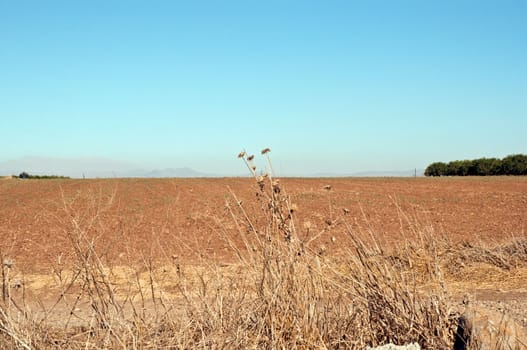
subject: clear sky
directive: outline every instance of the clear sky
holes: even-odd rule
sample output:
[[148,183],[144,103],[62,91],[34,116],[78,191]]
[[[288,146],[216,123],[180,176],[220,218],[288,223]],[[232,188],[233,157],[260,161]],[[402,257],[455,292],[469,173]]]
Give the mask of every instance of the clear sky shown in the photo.
[[423,168],[432,162],[485,157],[501,157],[514,153],[527,153],[527,2],[518,0],[474,1],[455,0],[317,1],[272,0],[216,1],[144,1],[122,0],[58,1],[0,0],[0,163],[25,157],[82,158],[113,160],[145,168],[190,167],[198,171],[222,174],[242,173],[245,169],[236,156],[241,149],[256,153],[269,146],[276,169],[285,174],[339,173]]

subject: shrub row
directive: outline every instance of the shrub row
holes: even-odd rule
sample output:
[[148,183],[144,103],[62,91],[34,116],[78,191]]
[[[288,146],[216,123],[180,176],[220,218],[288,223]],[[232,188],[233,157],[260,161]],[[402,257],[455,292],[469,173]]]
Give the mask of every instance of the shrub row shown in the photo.
[[428,166],[425,171],[425,176],[486,176],[509,175],[527,175],[527,155],[519,154],[514,155],[510,155],[502,159],[494,158],[483,158],[471,160],[460,160],[452,161],[448,163],[438,162],[433,163]]
[[[18,176],[18,178],[23,179],[69,179],[69,177],[56,175],[31,175],[26,172],[23,172],[18,175]],[[17,176],[13,175],[13,177],[17,177]]]

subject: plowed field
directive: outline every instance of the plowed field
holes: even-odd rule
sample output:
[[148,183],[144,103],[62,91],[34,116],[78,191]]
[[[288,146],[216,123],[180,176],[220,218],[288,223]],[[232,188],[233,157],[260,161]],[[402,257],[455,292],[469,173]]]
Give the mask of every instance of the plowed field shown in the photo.
[[[108,179],[86,180],[24,180],[14,179],[0,180],[0,252],[16,261],[18,268],[27,271],[47,270],[59,260],[67,260],[71,250],[70,236],[81,231],[91,237],[96,248],[105,258],[119,263],[147,257],[172,257],[189,261],[204,255],[227,261],[234,256],[224,236],[236,241],[239,234],[225,204],[227,200],[234,204],[233,193],[241,201],[250,218],[259,216],[261,204],[256,198],[257,189],[253,179],[227,178],[223,179]],[[413,230],[426,230],[437,235],[445,235],[456,241],[502,241],[527,234],[527,177],[501,177],[496,178],[376,178],[282,179],[281,183],[298,209],[296,213],[296,225],[303,238],[316,236],[315,246],[322,246],[330,253],[338,254],[345,247],[340,243],[345,235],[370,232],[382,240],[394,243]],[[331,190],[323,189],[327,185],[331,185]]]
[[[63,327],[91,325],[99,306],[111,301],[126,313],[139,306],[148,315],[155,315],[160,301],[171,310],[183,310],[188,299],[182,298],[181,290],[199,291],[211,284],[211,276],[242,282],[248,265],[236,263],[236,247],[244,247],[242,242],[257,238],[270,221],[264,216],[270,214],[254,180],[246,178],[186,179],[0,180],[0,260],[2,264],[2,298],[23,306],[37,319],[44,319],[48,325]],[[527,301],[525,255],[524,249],[527,221],[527,177],[504,177],[498,178],[382,178],[281,179],[279,188],[290,196],[297,236],[303,250],[310,250],[327,261],[349,256],[351,237],[357,235],[373,237],[387,248],[381,254],[386,258],[398,257],[391,250],[421,237],[425,261],[438,252],[433,247],[436,241],[445,243],[443,253],[455,255],[444,269],[449,292],[457,305],[467,294],[478,303],[492,309],[510,314],[523,328],[527,330]],[[506,243],[520,237],[502,250],[492,250],[493,244]],[[417,264],[414,271],[428,271],[426,265]],[[249,252],[258,252],[258,246],[250,245]],[[247,286],[241,289],[245,294],[253,290]],[[419,285],[420,290],[428,290],[429,286]]]

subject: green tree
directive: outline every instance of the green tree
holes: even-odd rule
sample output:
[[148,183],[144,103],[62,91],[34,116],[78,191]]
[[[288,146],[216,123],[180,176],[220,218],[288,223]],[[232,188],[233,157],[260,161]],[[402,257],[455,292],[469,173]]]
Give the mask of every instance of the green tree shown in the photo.
[[468,160],[455,160],[457,161],[452,161],[447,164],[447,175],[452,176],[465,176],[469,175],[469,172],[472,165],[472,162]]
[[472,166],[470,170],[470,175],[482,176],[499,175],[501,171],[501,160],[494,158],[481,158],[472,161]]
[[437,162],[430,164],[425,170],[425,176],[442,176],[446,175],[447,166],[448,165],[442,162]]
[[504,175],[527,175],[527,155],[519,154],[514,155],[510,155],[506,157],[502,160],[502,169]]

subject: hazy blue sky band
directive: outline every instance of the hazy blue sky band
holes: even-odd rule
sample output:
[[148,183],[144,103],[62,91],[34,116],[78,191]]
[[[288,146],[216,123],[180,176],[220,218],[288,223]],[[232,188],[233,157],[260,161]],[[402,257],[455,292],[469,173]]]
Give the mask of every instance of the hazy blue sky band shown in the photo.
[[286,173],[330,172],[345,173],[369,170],[397,170],[422,168],[434,161],[525,153],[527,122],[527,3],[520,1],[136,1],[0,1],[0,162],[30,156],[67,158],[98,157],[136,164],[145,168],[188,167],[211,173],[236,173],[241,167],[235,156],[241,148],[256,152],[265,147],[273,148],[273,158]]

